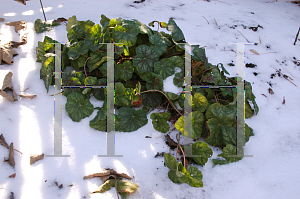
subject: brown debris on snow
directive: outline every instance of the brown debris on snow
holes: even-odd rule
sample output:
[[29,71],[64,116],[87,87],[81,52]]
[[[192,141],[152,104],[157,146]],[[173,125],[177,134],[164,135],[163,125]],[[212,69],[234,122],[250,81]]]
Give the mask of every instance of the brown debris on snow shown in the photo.
[[39,154],[41,155],[31,155],[30,158],[30,165],[34,164],[35,162],[43,159],[44,158],[44,154]]

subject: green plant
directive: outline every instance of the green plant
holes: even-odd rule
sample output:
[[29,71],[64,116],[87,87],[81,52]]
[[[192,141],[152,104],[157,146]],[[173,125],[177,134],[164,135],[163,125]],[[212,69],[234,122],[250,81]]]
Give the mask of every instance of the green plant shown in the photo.
[[[67,99],[66,110],[73,121],[78,122],[82,119],[91,115],[94,109],[98,109],[96,117],[90,121],[90,127],[100,131],[106,131],[106,117],[115,117],[115,131],[131,132],[135,131],[148,123],[146,114],[151,110],[158,108],[163,111],[159,113],[152,113],[150,117],[153,125],[156,130],[166,134],[169,130],[169,121],[176,121],[175,126],[182,135],[194,139],[204,138],[209,145],[223,148],[223,155],[219,155],[227,160],[213,160],[213,164],[224,164],[240,160],[242,158],[233,158],[228,156],[235,154],[236,144],[236,108],[237,92],[235,88],[200,88],[192,90],[192,105],[193,112],[188,115],[193,123],[190,131],[185,130],[183,111],[176,106],[177,101],[181,108],[184,108],[184,92],[176,93],[164,92],[163,80],[176,73],[172,83],[179,87],[183,87],[185,71],[184,55],[185,51],[182,43],[185,43],[184,35],[173,19],[169,20],[168,24],[163,22],[153,21],[148,26],[153,26],[157,22],[161,28],[166,28],[171,34],[154,30],[137,20],[129,20],[118,18],[110,19],[101,14],[100,25],[90,21],[78,21],[75,16],[69,18],[67,27],[69,43],[61,46],[62,62],[62,84],[70,86],[86,86],[87,88],[65,88],[63,94]],[[205,49],[196,44],[192,52],[192,85],[229,85],[234,87],[238,84],[235,76],[230,78],[224,75],[229,74],[221,63],[217,65],[209,64],[205,54]],[[170,170],[169,177],[175,183],[185,182],[194,187],[203,186],[201,171],[191,166],[187,169],[185,163],[179,162],[169,154],[165,154],[165,162]],[[46,36],[43,42],[38,42],[37,62],[41,62],[40,78],[44,80],[45,86],[48,91],[50,85],[54,85],[54,43],[58,42]],[[119,115],[107,114],[106,109],[106,88],[88,88],[91,85],[105,86],[107,82],[107,63],[106,46],[100,43],[116,43],[114,48],[115,56],[114,64],[115,68],[115,107],[118,111]],[[197,141],[191,146],[193,154],[201,156],[189,158],[203,167],[213,153],[210,147],[204,142]],[[250,118],[259,111],[250,83],[245,81],[246,118]],[[91,95],[104,102],[103,108],[94,108],[89,101]],[[252,129],[246,125],[245,132],[247,142],[253,134]],[[178,141],[177,147],[183,155],[188,146],[181,146]],[[72,66],[74,71],[65,71],[66,66]],[[144,108],[140,110],[134,110],[142,104]],[[180,72],[175,73],[175,68],[181,68]],[[254,108],[249,105],[251,100]]]

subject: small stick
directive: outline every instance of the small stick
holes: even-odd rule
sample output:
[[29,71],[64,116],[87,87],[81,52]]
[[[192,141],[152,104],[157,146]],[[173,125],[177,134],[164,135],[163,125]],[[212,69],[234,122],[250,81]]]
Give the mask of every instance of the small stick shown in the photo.
[[209,24],[208,20],[203,16],[202,16],[207,22]]
[[249,41],[241,32],[237,30],[247,41],[248,43]]
[[259,35],[259,40],[261,45],[261,39]]
[[214,18],[216,25],[218,26],[216,19]]
[[299,28],[294,42],[294,44],[295,46],[299,35],[300,27]]
[[85,62],[84,67],[85,76],[87,77],[86,69],[86,65],[87,61],[91,58],[89,56]]
[[40,2],[42,9],[45,20],[45,22],[47,22],[44,10],[42,3],[42,1],[40,0]]

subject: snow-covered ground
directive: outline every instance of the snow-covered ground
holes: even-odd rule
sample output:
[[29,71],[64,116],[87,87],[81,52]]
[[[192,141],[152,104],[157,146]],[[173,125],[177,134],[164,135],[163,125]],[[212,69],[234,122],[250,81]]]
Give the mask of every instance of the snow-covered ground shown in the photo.
[[[300,127],[299,123],[300,99],[300,67],[293,62],[295,58],[300,61],[300,41],[293,45],[300,23],[300,7],[288,1],[274,1],[262,0],[240,1],[236,0],[226,1],[213,0],[209,2],[201,0],[146,0],[141,3],[133,3],[133,0],[112,0],[108,1],[90,0],[86,1],[74,0],[43,0],[47,20],[52,20],[61,17],[68,18],[76,14],[78,20],[90,20],[99,24],[101,13],[111,18],[137,19],[146,24],[154,20],[167,22],[172,16],[183,32],[187,41],[192,44],[200,43],[205,48],[209,62],[213,64],[223,63],[231,76],[235,76],[236,68],[226,64],[236,62],[236,45],[229,44],[235,42],[252,42],[257,44],[245,45],[245,62],[258,65],[254,68],[245,68],[245,79],[251,83],[260,110],[258,115],[246,120],[247,124],[253,128],[255,136],[251,137],[245,148],[245,154],[254,157],[244,157],[241,161],[227,165],[213,167],[211,159],[216,157],[220,152],[215,147],[213,156],[204,167],[197,166],[203,174],[203,188],[194,188],[184,183],[180,185],[172,183],[167,176],[169,169],[163,165],[163,157],[153,158],[157,152],[169,152],[169,148],[165,143],[163,133],[155,131],[149,115],[147,125],[132,133],[116,132],[115,137],[116,154],[124,157],[113,158],[97,156],[106,154],[106,134],[95,130],[89,127],[89,121],[96,116],[96,111],[89,117],[78,123],[72,121],[65,110],[66,97],[62,99],[63,139],[63,153],[72,157],[46,157],[32,165],[29,164],[29,155],[40,154],[52,155],[54,148],[54,109],[53,86],[47,94],[43,81],[39,77],[40,63],[35,62],[37,44],[46,35],[61,42],[67,42],[67,33],[64,25],[55,27],[49,32],[36,34],[34,30],[34,21],[39,18],[44,20],[39,1],[28,1],[26,6],[11,0],[0,0],[0,16],[6,20],[0,23],[0,39],[4,42],[21,40],[13,28],[4,23],[22,20],[27,22],[28,42],[15,50],[20,54],[14,58],[14,65],[0,65],[0,72],[7,70],[13,72],[13,84],[18,94],[33,94],[38,96],[34,100],[20,98],[15,103],[0,97],[0,134],[3,134],[9,144],[13,142],[15,148],[21,151],[23,155],[15,152],[15,170],[5,162],[0,161],[0,198],[8,198],[13,191],[16,199],[91,198],[117,198],[114,188],[103,194],[89,194],[103,183],[100,179],[83,180],[84,175],[101,172],[105,168],[111,168],[121,173],[127,173],[139,187],[136,192],[127,197],[134,199],[190,199],[198,198],[213,199],[234,199],[299,198],[300,172]],[[282,77],[270,78],[271,74],[277,72],[274,68],[291,77],[297,87]],[[0,160],[8,157],[8,150],[0,145]],[[173,88],[169,79],[169,83],[165,82],[165,90],[176,92]],[[100,102],[94,99],[92,103],[96,106],[101,106]],[[61,190],[56,186],[55,181],[64,186]],[[271,87],[274,92],[273,96],[267,91]],[[260,55],[253,54],[250,49],[256,50]],[[248,27],[259,27],[256,32]],[[16,178],[7,177],[16,172]],[[284,96],[286,103],[282,104]],[[144,138],[149,135],[153,138]]]

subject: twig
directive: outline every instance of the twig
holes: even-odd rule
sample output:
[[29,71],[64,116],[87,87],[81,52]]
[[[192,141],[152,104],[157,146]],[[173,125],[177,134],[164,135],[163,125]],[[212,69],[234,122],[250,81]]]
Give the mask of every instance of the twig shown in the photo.
[[261,39],[259,35],[259,40],[261,45]]
[[[186,164],[185,155],[183,150],[180,144],[180,131],[179,134],[176,135],[177,140],[178,144],[178,145],[180,148],[184,158],[184,166],[187,171]],[[177,138],[177,136],[178,136],[178,137]]]
[[89,56],[85,62],[84,67],[85,76],[87,77],[86,69],[86,65],[87,61],[91,58]]
[[209,24],[208,20],[203,16],[202,16],[207,22]]
[[182,116],[183,116],[175,107],[171,101],[165,94],[163,91],[157,90],[149,90],[141,92],[141,95],[143,93],[155,91],[153,92],[159,92],[163,94],[167,99],[174,109]]
[[292,82],[288,79],[289,77],[292,81],[293,79],[292,78],[282,73],[280,73],[282,72],[278,70],[272,66],[271,67],[273,68],[278,72],[283,75],[283,77],[295,86],[297,87],[297,85]]
[[42,9],[45,20],[45,22],[47,22],[44,10],[42,3],[42,1],[40,0],[40,2]]
[[300,27],[299,28],[294,42],[294,44],[295,46],[299,35]]
[[214,18],[216,25],[218,26],[216,19]]
[[247,41],[248,43],[249,41],[241,32],[237,30]]

